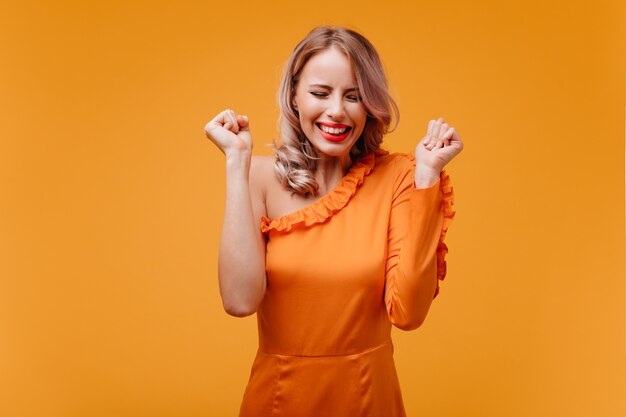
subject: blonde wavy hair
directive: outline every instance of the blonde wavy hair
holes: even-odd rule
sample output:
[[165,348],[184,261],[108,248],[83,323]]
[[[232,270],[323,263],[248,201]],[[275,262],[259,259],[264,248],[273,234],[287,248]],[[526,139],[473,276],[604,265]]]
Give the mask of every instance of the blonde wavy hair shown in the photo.
[[[386,78],[381,61],[372,44],[365,37],[354,31],[343,27],[320,26],[313,29],[296,47],[285,65],[278,93],[278,100],[280,111],[279,128],[282,141],[280,145],[274,144],[276,160],[275,171],[282,184],[288,189],[303,196],[316,195],[319,187],[314,175],[317,166],[318,152],[305,135],[300,125],[298,111],[294,108],[293,101],[301,72],[308,60],[317,54],[332,47],[336,47],[346,55],[351,62],[357,84],[367,116],[366,124],[361,135],[350,150],[351,161],[354,162],[367,153],[379,148],[385,134],[396,128],[399,121],[399,110],[388,89]],[[395,124],[392,130],[389,127],[395,115]]]

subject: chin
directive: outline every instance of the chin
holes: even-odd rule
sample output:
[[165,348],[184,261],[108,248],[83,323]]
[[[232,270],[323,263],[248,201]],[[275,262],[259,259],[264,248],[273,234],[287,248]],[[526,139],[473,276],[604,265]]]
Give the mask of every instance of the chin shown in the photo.
[[325,144],[321,146],[317,146],[317,144],[313,144],[320,157],[321,156],[324,155],[331,157],[344,157],[349,156],[350,152],[352,148],[353,144],[348,145],[346,144],[337,145],[335,144]]
[[342,142],[336,143],[331,142],[323,138],[316,138],[316,140],[310,142],[315,148],[318,153],[333,157],[342,157],[349,156],[351,150],[356,143],[356,140]]

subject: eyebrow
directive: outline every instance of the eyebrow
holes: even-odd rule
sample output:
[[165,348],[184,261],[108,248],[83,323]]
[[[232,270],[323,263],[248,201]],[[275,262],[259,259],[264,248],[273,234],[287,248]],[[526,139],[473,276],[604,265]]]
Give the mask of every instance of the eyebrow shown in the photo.
[[[312,84],[308,86],[311,87],[318,87],[330,90],[332,90],[332,87],[322,84]],[[344,90],[347,92],[358,91],[358,88],[354,87]]]

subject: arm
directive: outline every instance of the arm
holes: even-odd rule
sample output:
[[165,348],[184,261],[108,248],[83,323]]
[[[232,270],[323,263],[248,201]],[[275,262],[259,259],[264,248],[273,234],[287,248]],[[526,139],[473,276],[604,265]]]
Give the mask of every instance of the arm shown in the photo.
[[266,285],[265,262],[265,237],[260,231],[260,217],[266,213],[263,198],[259,161],[257,157],[241,154],[227,155],[226,163],[227,179],[225,212],[218,261],[218,275],[220,290],[224,308],[228,314],[239,317],[251,315],[256,311],[265,293]]
[[228,314],[240,317],[254,314],[264,296],[266,287],[265,262],[265,237],[260,231],[260,217],[265,214],[263,179],[258,157],[252,157],[252,140],[247,116],[241,116],[228,109],[220,113],[205,126],[206,136],[226,155],[226,203],[223,227],[218,260],[218,276],[220,291],[224,308]]
[[[390,321],[397,327],[404,330],[413,330],[423,323],[433,299],[438,294],[438,279],[445,278],[445,264],[444,257],[447,250],[443,241],[446,230],[454,214],[451,207],[453,198],[448,175],[442,171],[437,178],[425,178],[415,171],[415,158],[411,155],[400,155],[395,159],[396,177],[390,219],[388,238],[388,253],[386,267],[385,302]],[[423,188],[415,188],[416,184],[424,186]]]

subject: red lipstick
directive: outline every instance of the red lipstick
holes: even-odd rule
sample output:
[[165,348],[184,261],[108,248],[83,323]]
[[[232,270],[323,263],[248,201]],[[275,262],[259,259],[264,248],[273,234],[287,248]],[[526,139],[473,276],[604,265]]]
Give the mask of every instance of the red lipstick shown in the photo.
[[[324,122],[319,122],[315,124],[319,130],[322,136],[327,140],[333,142],[340,142],[344,140],[348,137],[351,130],[350,126],[343,124],[332,123]],[[346,128],[345,132],[338,135],[325,132],[321,129],[319,125],[335,128]]]
[[349,127],[348,125],[336,123],[326,122],[318,122],[319,124],[333,128],[340,128]]

